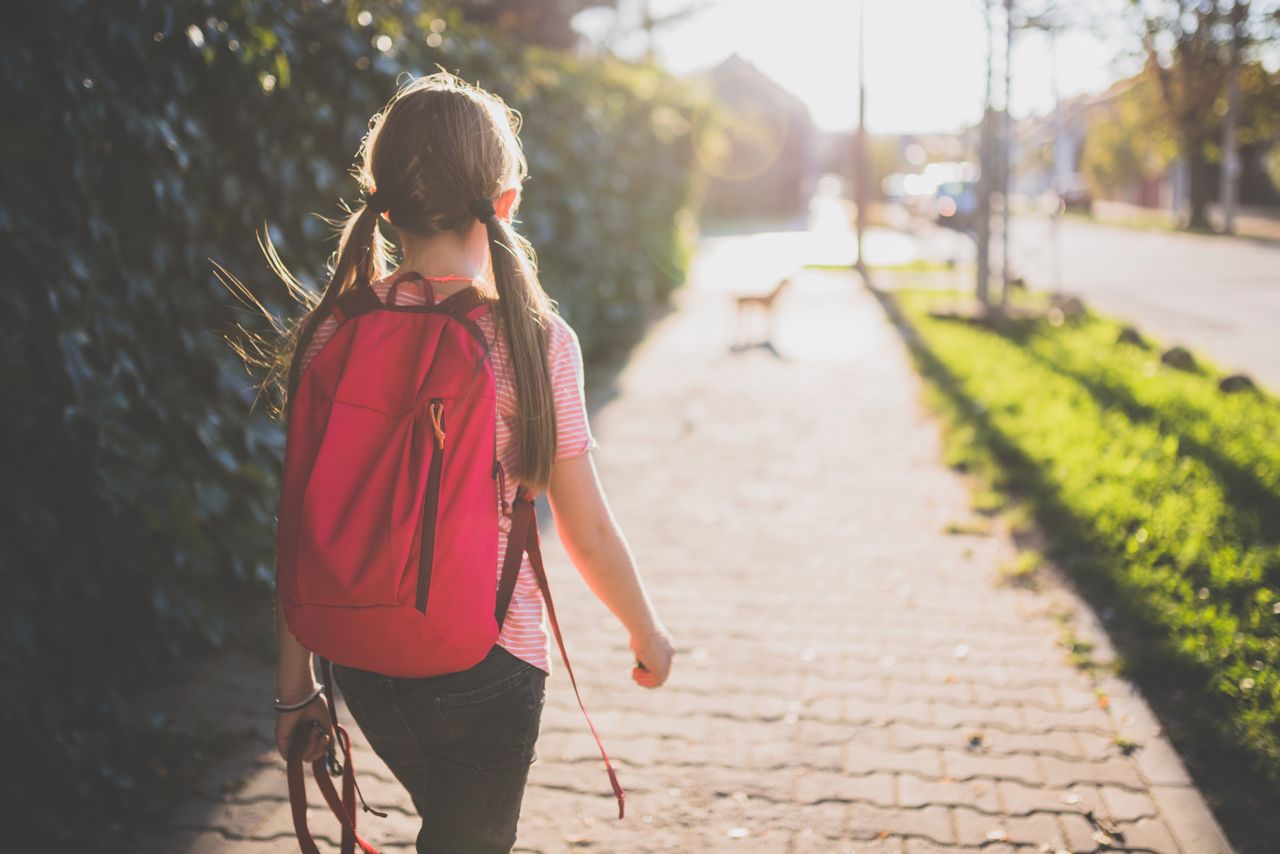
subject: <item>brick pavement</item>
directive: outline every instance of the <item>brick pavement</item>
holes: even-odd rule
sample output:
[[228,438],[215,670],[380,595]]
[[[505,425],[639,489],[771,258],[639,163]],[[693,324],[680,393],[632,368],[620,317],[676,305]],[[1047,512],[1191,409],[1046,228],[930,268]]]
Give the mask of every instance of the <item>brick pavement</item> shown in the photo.
[[[767,851],[782,852],[1094,851],[1109,846],[1173,854],[1213,854],[1230,848],[1140,696],[1114,677],[1097,686],[1065,658],[1057,613],[1074,612],[1077,633],[1110,650],[1087,608],[1053,579],[1039,592],[1001,587],[995,569],[1015,551],[1005,533],[948,534],[948,523],[973,521],[967,484],[940,464],[938,428],[918,403],[919,384],[892,326],[850,274],[811,270],[779,304],[778,359],[763,350],[728,353],[731,316],[721,293],[694,287],[642,344],[593,418],[601,477],[662,614],[682,647],[669,685],[650,693],[630,683],[627,637],[572,570],[545,515],[544,540],[558,606],[585,696],[628,791],[628,818],[619,824],[598,755],[557,660],[515,850],[529,852]],[[225,675],[209,677],[205,699],[254,734],[252,749],[216,768],[206,792],[147,837],[142,852],[294,851],[281,767],[269,749],[270,718],[260,713],[270,673],[246,680],[244,666],[224,665]],[[363,825],[384,851],[410,851],[417,818],[389,774],[361,743],[358,761],[369,802],[393,808],[389,819],[368,818]],[[1120,733],[1141,745],[1129,756],[1115,744]],[[317,808],[313,822],[333,839],[333,828]]]

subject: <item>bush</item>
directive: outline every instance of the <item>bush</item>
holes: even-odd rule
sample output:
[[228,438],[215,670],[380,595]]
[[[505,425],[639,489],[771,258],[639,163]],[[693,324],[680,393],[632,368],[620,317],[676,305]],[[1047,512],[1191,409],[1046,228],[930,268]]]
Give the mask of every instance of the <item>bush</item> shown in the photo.
[[524,228],[540,250],[544,283],[579,330],[589,359],[626,345],[649,309],[664,302],[685,268],[683,224],[696,190],[689,137],[700,107],[659,71],[524,49],[446,25],[439,48],[426,45],[423,27],[436,17],[412,2],[371,3],[368,22],[340,3],[134,0],[124,5],[58,0],[9,16],[3,62],[9,116],[0,209],[8,285],[0,294],[6,401],[0,431],[9,453],[0,506],[6,524],[0,554],[6,592],[0,605],[0,701],[6,733],[20,733],[17,769],[35,774],[6,800],[31,832],[53,841],[92,831],[95,850],[105,850],[102,832],[147,803],[159,761],[155,746],[180,736],[164,717],[128,699],[165,665],[234,636],[247,601],[259,615],[270,611],[276,481],[282,447],[280,430],[255,403],[255,386],[220,337],[245,315],[212,276],[210,258],[219,261],[279,310],[287,309],[283,287],[272,279],[253,236],[264,222],[288,264],[316,284],[331,246],[313,212],[337,213],[336,199],[357,196],[347,172],[371,114],[390,97],[400,71],[431,72],[437,62],[497,91],[524,113],[532,176],[527,188]]

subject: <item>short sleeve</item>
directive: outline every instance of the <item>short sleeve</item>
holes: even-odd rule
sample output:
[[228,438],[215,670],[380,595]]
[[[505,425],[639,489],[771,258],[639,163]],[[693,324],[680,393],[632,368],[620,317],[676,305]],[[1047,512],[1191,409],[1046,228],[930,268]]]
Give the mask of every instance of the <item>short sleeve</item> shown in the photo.
[[339,324],[336,316],[330,315],[323,320],[317,327],[311,338],[305,351],[302,355],[302,361],[299,367],[299,372],[304,371],[311,362],[337,330]]
[[557,424],[557,445],[556,460],[572,458],[597,449],[599,445],[591,432],[586,408],[584,364],[577,334],[559,314],[551,313],[548,346],[548,357]]

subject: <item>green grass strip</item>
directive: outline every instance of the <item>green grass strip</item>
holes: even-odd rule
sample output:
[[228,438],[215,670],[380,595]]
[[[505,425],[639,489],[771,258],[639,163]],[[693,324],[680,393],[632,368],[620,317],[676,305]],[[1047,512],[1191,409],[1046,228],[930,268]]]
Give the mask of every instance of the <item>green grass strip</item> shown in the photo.
[[947,422],[947,462],[975,472],[996,488],[1029,505],[1051,544],[1050,556],[1078,580],[1093,603],[1111,616],[1129,672],[1148,690],[1178,705],[1183,737],[1210,750],[1225,745],[1273,783],[1280,781],[1280,401],[1260,391],[1222,394],[1210,365],[1188,373],[1161,365],[1158,350],[1116,342],[1119,324],[1093,314],[1056,326],[1042,320],[1023,321],[1000,328],[928,316],[929,307],[954,301],[956,294],[906,290],[893,298],[915,332],[912,353],[926,381],[930,400]]

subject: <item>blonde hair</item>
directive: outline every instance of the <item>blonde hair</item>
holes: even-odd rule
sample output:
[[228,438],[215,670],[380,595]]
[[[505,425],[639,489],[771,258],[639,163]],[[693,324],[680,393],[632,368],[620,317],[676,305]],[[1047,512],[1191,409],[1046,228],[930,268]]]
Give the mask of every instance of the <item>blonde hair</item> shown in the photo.
[[[464,234],[476,221],[470,207],[479,199],[493,199],[506,188],[519,185],[527,175],[527,164],[518,138],[519,116],[500,98],[445,71],[408,81],[372,120],[358,156],[356,178],[369,194],[375,189],[391,223],[401,231],[423,237],[449,232]],[[548,316],[555,308],[538,280],[535,254],[529,242],[501,217],[486,218],[496,298],[490,301],[496,324],[506,336],[516,395],[518,462],[512,474],[534,492],[547,488],[555,458],[557,435],[547,351]],[[390,267],[391,246],[378,229],[379,213],[364,203],[333,224],[340,229],[339,244],[329,269],[329,282],[318,299],[289,274],[268,242],[263,247],[273,268],[310,310],[290,329],[282,329],[276,359],[276,381],[283,380],[286,403],[296,386],[303,352],[340,295],[385,277]]]

